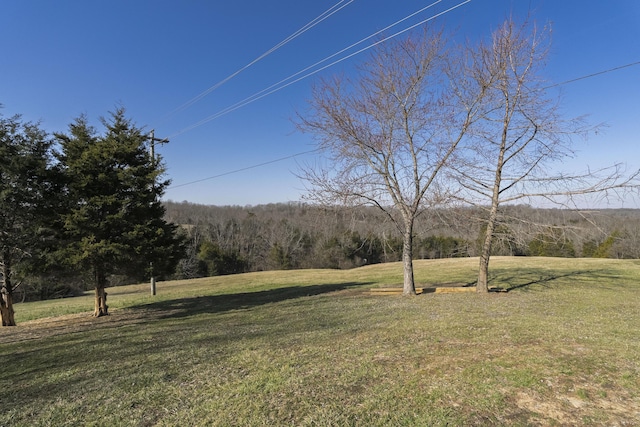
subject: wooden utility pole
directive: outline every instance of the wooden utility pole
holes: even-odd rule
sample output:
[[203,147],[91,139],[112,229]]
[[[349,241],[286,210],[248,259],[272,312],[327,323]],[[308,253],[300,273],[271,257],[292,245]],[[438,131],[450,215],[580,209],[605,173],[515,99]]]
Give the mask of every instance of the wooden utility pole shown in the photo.
[[[155,166],[156,162],[155,151],[155,142],[162,144],[168,143],[170,141],[166,138],[162,139],[154,137],[154,130],[152,129],[149,136],[150,146],[150,155],[152,164]],[[151,295],[154,296],[156,295],[156,283],[153,268],[153,262],[150,262],[150,275]],[[155,188],[155,181],[154,186]]]
[[154,137],[154,132],[153,128],[150,132],[149,140],[150,142],[150,156],[152,161],[155,165],[156,158],[155,160],[155,144],[156,142],[162,144],[167,143],[170,141],[166,138],[162,139]]
[[151,295],[154,296],[156,295],[156,283],[154,274],[153,269],[153,263],[151,260],[150,265],[150,279],[151,291]]

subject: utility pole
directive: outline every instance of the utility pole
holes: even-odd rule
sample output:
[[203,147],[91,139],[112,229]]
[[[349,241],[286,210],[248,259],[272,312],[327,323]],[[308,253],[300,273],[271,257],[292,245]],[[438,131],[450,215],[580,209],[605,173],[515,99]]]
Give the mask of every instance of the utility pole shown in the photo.
[[155,160],[155,144],[156,142],[162,144],[168,143],[169,142],[168,138],[161,139],[154,136],[154,132],[153,128],[150,132],[149,138],[150,142],[150,156],[152,161],[155,165],[156,158]]
[[[152,164],[155,168],[156,161],[155,152],[155,142],[162,144],[168,143],[170,141],[166,138],[162,139],[154,137],[154,130],[152,129],[149,136],[150,146],[150,156]],[[156,283],[153,268],[153,262],[150,262],[150,275],[151,295],[154,296],[156,295]],[[155,180],[153,185],[155,188]]]

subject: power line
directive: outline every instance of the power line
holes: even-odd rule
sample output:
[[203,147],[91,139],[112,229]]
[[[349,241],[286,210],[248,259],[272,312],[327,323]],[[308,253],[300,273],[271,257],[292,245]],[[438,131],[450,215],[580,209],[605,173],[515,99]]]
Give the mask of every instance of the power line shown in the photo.
[[[275,163],[286,160],[306,154],[308,154],[320,151],[320,149],[315,149],[302,152],[276,159],[261,163],[226,172],[213,176],[185,183],[169,187],[168,189],[173,189],[186,186],[205,181],[237,173]],[[636,61],[631,63],[582,76],[568,80],[548,86],[542,89],[547,89],[567,84],[586,79],[601,75],[633,66],[640,65],[640,61]]]
[[640,64],[640,61],[635,62],[620,66],[601,71],[587,75],[565,81],[548,86],[547,86],[542,89],[548,89],[559,86],[571,83],[593,77],[597,76],[622,69],[634,66]]
[[[309,22],[289,36],[247,64],[217,83],[207,89],[169,113],[160,120],[165,120],[169,117],[191,106],[247,69],[264,58],[312,28],[347,6],[355,0],[340,0],[340,1]],[[339,6],[346,1],[348,3]]]
[[[174,137],[187,132],[204,124],[236,110],[265,97],[325,69],[351,57],[367,49],[361,50],[332,63],[327,66],[316,70],[295,80],[292,79],[337,56],[370,39],[430,8],[441,2],[443,0],[438,0],[409,15],[355,43],[323,59],[256,93],[228,107],[177,132],[170,136]],[[375,44],[368,47],[369,48],[375,46]]]
[[230,171],[222,173],[217,175],[204,178],[193,181],[172,186],[168,187],[168,189],[173,189],[186,186],[205,181],[218,178],[256,168],[275,163],[286,160],[306,154],[308,154],[319,151],[319,149],[314,149],[303,152],[300,152],[295,154],[272,160],[258,164],[253,165]]
[[431,4],[417,11],[348,47],[343,49],[308,67],[234,104],[171,135],[172,138],[187,132],[256,101],[281,90],[287,87],[322,71],[391,39],[454,10],[472,1],[473,0],[465,0],[452,7],[410,26],[367,46],[293,80],[293,78],[305,72],[366,41],[399,24],[412,17],[441,2],[443,0],[437,0]]

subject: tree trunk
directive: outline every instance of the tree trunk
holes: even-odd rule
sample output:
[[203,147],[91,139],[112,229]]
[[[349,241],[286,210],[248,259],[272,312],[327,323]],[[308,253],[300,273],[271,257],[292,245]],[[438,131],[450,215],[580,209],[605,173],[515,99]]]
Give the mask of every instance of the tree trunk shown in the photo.
[[108,315],[108,307],[106,303],[107,295],[104,287],[97,287],[96,285],[95,292],[95,301],[94,316],[99,317]]
[[2,326],[16,326],[14,314],[13,304],[11,276],[11,259],[10,254],[5,251],[2,255],[2,282],[0,286],[0,317],[2,322]]
[[484,247],[483,251],[480,257],[480,262],[478,276],[476,286],[476,291],[479,293],[488,293],[488,277],[489,257],[485,256]]
[[497,218],[498,203],[494,201],[492,204],[486,229],[485,236],[479,262],[479,269],[476,289],[478,293],[488,293],[488,274],[489,264],[492,246],[493,235]]
[[106,303],[107,299],[107,294],[105,290],[106,284],[107,283],[106,278],[103,272],[98,269],[95,274],[96,283],[95,290],[95,298],[94,313],[94,317],[99,317],[108,315],[108,307]]
[[507,135],[507,128],[506,124],[503,130],[502,138],[494,180],[492,192],[491,205],[486,229],[485,238],[480,256],[480,264],[476,289],[478,293],[488,293],[488,271],[492,245],[493,235],[498,214],[498,209],[500,201],[500,194],[502,171],[504,164],[504,159],[506,147]]
[[405,231],[403,237],[403,266],[404,274],[403,295],[409,296],[412,295],[416,295],[414,278],[412,257],[413,257],[413,223],[408,223],[405,227]]
[[2,321],[2,326],[16,326],[13,307],[13,299],[11,293],[5,293],[3,289],[2,295],[0,295],[0,317]]

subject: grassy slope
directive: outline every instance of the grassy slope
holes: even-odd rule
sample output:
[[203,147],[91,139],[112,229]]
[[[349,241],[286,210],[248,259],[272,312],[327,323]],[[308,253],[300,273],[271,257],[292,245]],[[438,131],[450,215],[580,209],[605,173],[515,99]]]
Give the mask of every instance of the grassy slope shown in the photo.
[[[16,305],[19,327],[0,329],[0,357],[4,367],[0,380],[0,425],[143,425],[520,425],[632,425],[640,419],[640,261],[498,257],[492,262],[493,284],[513,291],[487,295],[465,294],[428,294],[412,298],[367,295],[368,288],[401,284],[401,264],[373,265],[349,271],[302,271],[257,273],[159,284],[157,297],[149,297],[147,284],[110,289],[111,317],[90,319],[91,297]],[[421,284],[472,283],[477,259],[416,261],[416,281]]]

